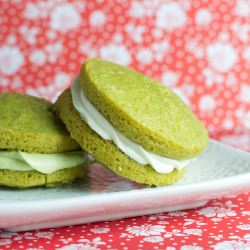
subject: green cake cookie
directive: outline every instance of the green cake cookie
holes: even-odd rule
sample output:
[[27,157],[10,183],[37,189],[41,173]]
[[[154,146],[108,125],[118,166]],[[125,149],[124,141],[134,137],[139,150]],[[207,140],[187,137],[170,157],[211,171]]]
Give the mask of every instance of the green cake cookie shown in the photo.
[[74,179],[83,177],[85,170],[83,166],[85,161],[85,154],[79,150],[79,145],[71,138],[64,125],[56,116],[52,111],[53,105],[48,101],[31,96],[14,93],[0,93],[0,185],[3,186],[22,188],[37,186],[51,186],[60,183],[68,183],[73,181]]
[[192,112],[176,94],[156,81],[129,68],[98,59],[89,59],[83,65],[79,76],[75,81],[70,89],[66,90],[59,98],[56,103],[56,111],[70,132],[72,137],[79,143],[82,148],[91,154],[101,163],[119,175],[146,184],[159,186],[173,183],[180,179],[185,171],[185,166],[195,157],[201,153],[206,146],[208,141],[207,131]]

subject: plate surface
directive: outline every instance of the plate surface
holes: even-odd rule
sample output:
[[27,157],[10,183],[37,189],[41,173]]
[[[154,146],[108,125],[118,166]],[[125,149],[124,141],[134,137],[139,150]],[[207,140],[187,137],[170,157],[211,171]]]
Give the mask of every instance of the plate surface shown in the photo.
[[122,218],[128,217],[197,207],[206,204],[208,200],[225,196],[236,194],[250,190],[250,154],[246,152],[224,145],[215,141],[210,140],[209,144],[205,151],[194,161],[189,165],[185,177],[180,181],[174,185],[162,187],[148,188],[143,185],[132,182],[116,176],[111,172],[98,164],[91,164],[88,177],[84,182],[71,185],[54,188],[36,188],[24,190],[15,190],[4,188],[0,188],[0,227],[12,231],[19,231],[69,225]]

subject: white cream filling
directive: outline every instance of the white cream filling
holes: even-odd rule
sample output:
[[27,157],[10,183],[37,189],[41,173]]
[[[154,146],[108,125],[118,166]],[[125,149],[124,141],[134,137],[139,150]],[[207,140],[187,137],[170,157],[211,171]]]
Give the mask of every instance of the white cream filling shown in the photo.
[[110,122],[90,103],[84,93],[80,85],[79,76],[78,76],[73,83],[71,88],[73,104],[75,108],[79,113],[84,121],[99,135],[104,139],[112,141],[118,148],[128,156],[134,160],[138,163],[144,165],[148,164],[152,166],[155,171],[159,173],[166,174],[172,172],[176,167],[179,171],[186,166],[191,160],[186,160],[180,161],[157,155],[153,153],[149,152],[139,145],[124,136],[112,126]]
[[12,151],[0,151],[0,169],[4,169],[16,171],[30,171],[35,170],[41,173],[46,174],[50,174],[62,169],[71,168],[82,164],[86,161],[86,157],[84,151],[78,151],[59,153],[48,154],[32,153]]

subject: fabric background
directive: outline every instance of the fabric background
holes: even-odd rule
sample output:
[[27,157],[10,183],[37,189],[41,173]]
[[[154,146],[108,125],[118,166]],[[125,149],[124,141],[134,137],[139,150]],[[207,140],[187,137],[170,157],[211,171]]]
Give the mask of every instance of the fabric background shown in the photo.
[[[9,91],[22,92],[54,100],[63,89],[70,85],[73,78],[78,73],[82,63],[87,57],[99,57],[129,66],[161,81],[164,85],[173,89],[195,112],[209,130],[210,136],[250,151],[250,0],[229,1],[185,0],[174,1],[170,0],[145,0],[141,1],[109,0],[68,1],[64,0],[36,1],[2,0],[0,4],[0,91]],[[213,249],[250,249],[249,193],[234,197],[212,201],[204,207],[195,210],[176,212],[111,222],[14,234],[0,232],[0,249],[51,249],[55,248],[68,249],[160,249],[173,250],[177,249],[188,250]]]

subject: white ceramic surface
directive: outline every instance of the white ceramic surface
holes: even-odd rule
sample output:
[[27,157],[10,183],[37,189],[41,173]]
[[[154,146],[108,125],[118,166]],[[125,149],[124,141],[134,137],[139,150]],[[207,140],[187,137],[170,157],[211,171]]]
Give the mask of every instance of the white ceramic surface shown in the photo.
[[209,199],[217,198],[236,194],[250,190],[250,154],[246,152],[226,146],[220,143],[214,141],[210,141],[208,146],[199,158],[190,164],[184,178],[176,184],[169,186],[153,188],[148,188],[143,185],[132,182],[116,176],[108,170],[97,164],[93,164],[90,168],[89,175],[84,182],[62,187],[52,188],[36,188],[24,190],[15,190],[4,188],[0,188],[0,227],[12,231],[19,231],[42,228],[54,227],[84,223],[97,221],[110,220],[121,218],[197,207],[206,204]]

